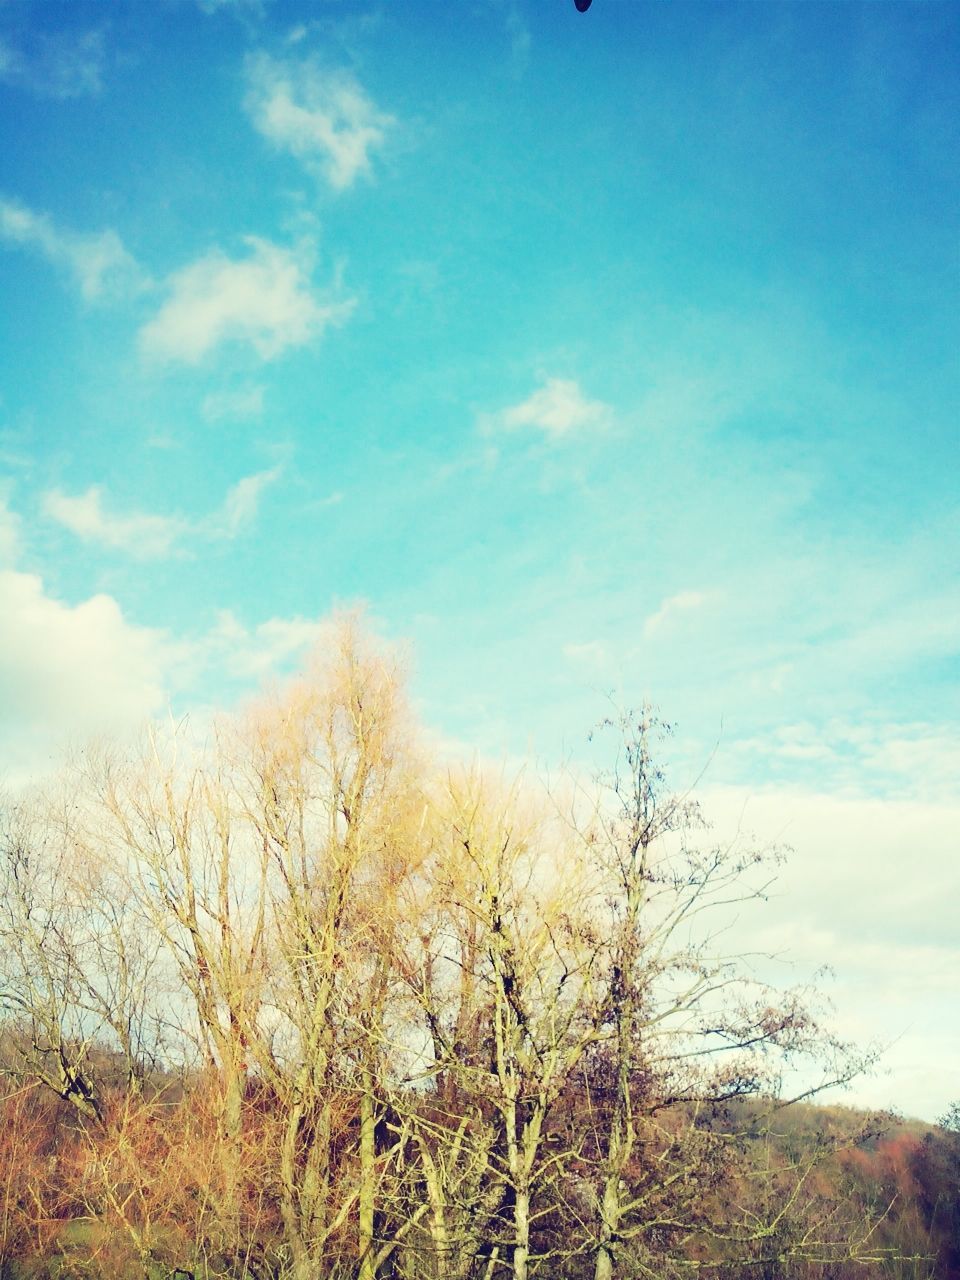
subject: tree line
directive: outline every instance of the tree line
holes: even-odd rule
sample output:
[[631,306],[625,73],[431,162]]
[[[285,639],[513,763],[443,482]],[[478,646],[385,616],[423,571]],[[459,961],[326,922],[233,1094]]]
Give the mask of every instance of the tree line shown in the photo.
[[832,1193],[819,1172],[839,1148],[863,1141],[870,1122],[833,1125],[797,1144],[784,1137],[785,1079],[802,1079],[801,1094],[850,1078],[864,1063],[816,1020],[811,992],[769,988],[725,930],[731,903],[762,897],[776,855],[741,842],[716,844],[691,796],[670,792],[657,758],[663,728],[650,712],[612,717],[597,735],[609,765],[590,780],[571,774],[552,786],[435,758],[413,722],[398,661],[350,618],[341,621],[304,675],[193,739],[189,725],[155,726],[137,747],[88,744],[57,786],[6,802],[0,832],[0,1066],[5,1081],[0,1236],[4,1275],[54,1257],[50,1275],[336,1280],[611,1280],[615,1277],[860,1277],[886,1264],[877,1229],[887,1207],[864,1211]]

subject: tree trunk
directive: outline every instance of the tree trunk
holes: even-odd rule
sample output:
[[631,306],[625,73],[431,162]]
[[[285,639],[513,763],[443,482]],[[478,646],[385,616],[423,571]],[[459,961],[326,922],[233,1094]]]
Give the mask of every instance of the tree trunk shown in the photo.
[[600,1237],[593,1280],[612,1280],[614,1273],[614,1260],[613,1245],[619,1226],[621,1214],[621,1205],[619,1187],[619,1174],[607,1173],[600,1210]]
[[513,1280],[528,1280],[530,1216],[530,1198],[529,1189],[525,1179],[523,1185],[517,1189],[514,1209],[515,1221],[515,1241],[513,1255]]

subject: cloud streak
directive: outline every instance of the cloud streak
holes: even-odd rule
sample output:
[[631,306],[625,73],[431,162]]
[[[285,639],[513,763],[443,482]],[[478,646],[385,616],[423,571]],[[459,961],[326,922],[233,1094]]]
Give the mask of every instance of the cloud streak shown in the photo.
[[48,492],[43,499],[43,509],[46,515],[84,541],[140,559],[158,559],[172,554],[179,543],[191,536],[217,540],[232,540],[256,520],[263,492],[280,477],[281,467],[276,467],[243,478],[229,489],[220,507],[205,518],[192,520],[180,515],[167,516],[141,512],[113,513],[105,509],[102,487],[93,486],[77,496],[70,496],[57,489]]
[[92,486],[81,494],[72,497],[56,488],[46,494],[43,501],[43,510],[46,515],[87,543],[95,543],[112,550],[120,550],[139,559],[160,558],[170,553],[175,542],[188,527],[185,521],[177,517],[167,517],[143,513],[111,514],[104,509],[102,487]]
[[221,508],[207,523],[205,527],[210,536],[232,539],[257,518],[262,493],[279,478],[282,469],[278,466],[243,478],[229,489]]
[[0,198],[0,241],[39,253],[55,266],[65,270],[72,278],[87,302],[100,302],[114,300],[144,288],[147,283],[146,277],[115,231],[109,229],[95,233],[84,233],[58,227],[47,214],[32,210],[18,201]]

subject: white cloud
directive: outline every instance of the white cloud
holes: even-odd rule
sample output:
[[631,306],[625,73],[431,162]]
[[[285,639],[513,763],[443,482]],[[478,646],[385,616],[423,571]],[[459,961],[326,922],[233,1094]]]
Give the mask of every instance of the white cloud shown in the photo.
[[70,496],[58,490],[49,491],[44,497],[43,508],[46,514],[86,542],[121,551],[140,559],[160,558],[170,554],[179,542],[192,535],[217,539],[232,539],[255,520],[263,491],[279,477],[282,468],[274,468],[242,478],[229,489],[221,506],[207,517],[192,520],[180,515],[167,516],[138,512],[115,514],[105,511],[101,487],[95,486],[76,496]]
[[0,569],[0,786],[21,786],[56,770],[66,748],[102,734],[123,738],[166,709],[172,691],[194,690],[192,716],[201,723],[212,708],[195,697],[213,672],[229,681],[220,692],[249,686],[287,670],[328,633],[331,624],[323,619],[273,618],[247,629],[225,610],[211,630],[195,638],[175,638],[165,631],[139,626],[127,619],[114,597],[101,593],[72,606],[50,595],[38,575]]
[[655,613],[649,616],[644,623],[643,629],[644,635],[648,637],[660,630],[679,615],[702,607],[710,598],[710,593],[692,590],[684,590],[665,599]]
[[[166,709],[172,692],[191,695],[192,717],[202,724],[213,708],[205,699],[212,678],[221,696],[235,697],[240,690],[287,671],[330,632],[330,620],[275,617],[247,628],[228,611],[221,611],[213,628],[194,636],[173,636],[167,631],[137,625],[125,616],[115,597],[100,593],[73,605],[52,596],[39,575],[0,567],[0,786],[21,787],[57,769],[65,749],[101,734],[123,738]],[[0,531],[7,511],[0,498]]]
[[322,69],[313,61],[281,61],[264,54],[251,55],[246,64],[248,87],[245,105],[256,129],[279,149],[290,152],[314,172],[321,174],[335,190],[346,190],[361,176],[371,174],[371,152],[381,148],[394,118],[378,110],[350,71]]
[[126,730],[163,707],[164,694],[165,637],[159,632],[131,624],[123,615],[117,602],[109,595],[96,595],[73,607],[46,594],[41,578],[9,569],[0,571],[0,768],[9,780],[15,783],[49,762],[70,738]]
[[20,202],[0,198],[0,239],[37,251],[55,265],[65,269],[72,275],[86,301],[99,301],[119,297],[144,287],[146,280],[135,260],[123,245],[117,233],[111,229],[96,233],[82,233],[56,227],[48,215],[31,210]]
[[[57,768],[65,748],[101,734],[123,738],[166,709],[172,692],[191,693],[192,717],[202,723],[212,708],[203,698],[212,678],[221,695],[235,697],[238,691],[290,669],[308,649],[321,643],[333,624],[327,619],[273,617],[251,627],[244,626],[228,610],[220,613],[213,628],[194,636],[174,636],[164,630],[137,625],[125,616],[115,597],[100,593],[73,605],[51,595],[40,576],[0,564],[0,786],[19,787],[41,778]],[[0,495],[0,544],[17,522]],[[223,508],[248,515],[252,509],[249,498],[237,502],[235,486]],[[6,551],[13,555],[16,547],[7,542]]]
[[43,508],[46,514],[86,542],[93,542],[112,549],[122,550],[138,558],[162,557],[170,552],[176,540],[187,528],[186,522],[179,518],[140,513],[121,515],[108,514],[103,508],[102,488],[92,485],[86,492],[76,496],[70,496],[58,490],[49,491],[44,497]]
[[264,387],[259,385],[231,391],[210,393],[204,397],[201,408],[204,417],[209,421],[218,421],[226,418],[235,420],[256,417],[262,414],[264,406]]
[[588,428],[602,428],[609,416],[610,408],[604,402],[586,399],[577,380],[550,378],[542,386],[523,402],[503,410],[495,418],[492,425],[512,430],[530,428],[541,430],[549,437],[558,438]]
[[232,698],[272,676],[289,671],[312,646],[320,645],[332,626],[328,619],[274,617],[251,627],[244,626],[228,610],[220,613],[214,626],[200,635],[176,637],[164,630],[140,626],[125,616],[115,597],[100,593],[73,605],[52,596],[38,575],[0,567],[0,787],[21,787],[48,775],[60,765],[64,750],[101,734],[124,739],[167,708],[172,693],[190,696],[192,721],[202,726],[214,709],[207,699],[211,678],[221,697]]
[[289,250],[257,237],[246,237],[249,255],[237,261],[216,250],[174,273],[168,281],[169,297],[160,310],[140,331],[140,345],[145,354],[159,360],[197,364],[221,343],[232,341],[250,344],[264,361],[279,356],[286,348],[306,345],[329,325],[343,322],[353,309],[353,301],[321,301],[311,288],[312,252],[305,244]]

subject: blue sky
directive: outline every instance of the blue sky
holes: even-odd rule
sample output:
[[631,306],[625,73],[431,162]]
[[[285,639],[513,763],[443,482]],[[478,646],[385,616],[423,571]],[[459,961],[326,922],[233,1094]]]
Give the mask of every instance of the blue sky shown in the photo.
[[798,849],[771,927],[803,964],[833,960],[838,1023],[864,1038],[897,1036],[886,1075],[857,1095],[932,1117],[960,1092],[957,928],[960,732],[957,449],[960,400],[958,261],[959,6],[942,4],[671,4],[597,0],[585,16],[564,0],[405,4],[0,0],[0,760],[13,782],[47,765],[65,740],[162,712],[231,703],[260,681],[295,666],[335,605],[363,601],[383,634],[411,644],[416,704],[437,735],[496,757],[575,755],[611,690],[625,703],[649,696],[679,725],[675,763],[683,782],[716,751],[704,783],[721,826],[746,810],[762,838],[786,836]]

